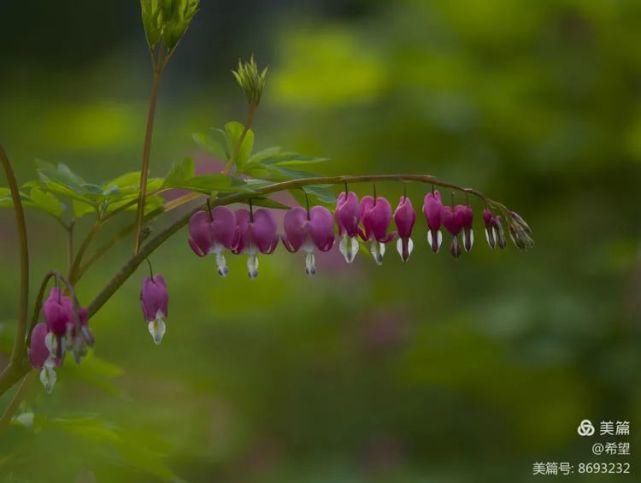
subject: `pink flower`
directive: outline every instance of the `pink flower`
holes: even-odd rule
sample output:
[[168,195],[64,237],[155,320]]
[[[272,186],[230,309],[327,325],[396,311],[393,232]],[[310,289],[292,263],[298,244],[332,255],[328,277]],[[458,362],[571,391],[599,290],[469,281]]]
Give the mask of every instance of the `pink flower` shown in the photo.
[[378,265],[382,264],[386,244],[394,238],[395,234],[387,232],[390,223],[392,218],[392,209],[390,204],[386,198],[382,197],[374,198],[370,196],[364,196],[361,201],[361,218],[364,228],[364,233],[360,233],[363,240],[370,242],[370,250],[375,261]]
[[55,287],[51,289],[49,296],[44,303],[43,307],[43,311],[49,332],[51,332],[60,337],[64,336],[73,323],[73,305],[70,298],[62,294],[62,289]]
[[461,254],[461,250],[458,239],[458,236],[462,229],[461,218],[457,212],[456,208],[448,206],[443,206],[442,213],[442,222],[444,227],[449,231],[452,236],[452,241],[450,247],[450,251],[453,256],[458,258]]
[[241,209],[236,212],[237,229],[236,234],[236,242],[233,251],[236,254],[247,252],[248,256],[247,264],[249,277],[253,279],[257,277],[258,273],[258,260],[257,256],[258,252],[265,254],[269,254],[274,251],[278,243],[277,225],[272,213],[264,209],[259,209],[252,213],[245,209]]
[[455,208],[456,215],[458,216],[463,232],[463,246],[466,252],[469,252],[472,248],[474,242],[473,223],[473,212],[472,208],[468,205],[457,205]]
[[40,369],[40,379],[47,393],[52,392],[57,379],[55,368],[60,365],[61,359],[55,355],[56,350],[54,346],[56,338],[55,334],[49,332],[48,328],[46,323],[40,322],[32,329],[29,353],[30,360],[33,367]]
[[394,213],[394,219],[397,229],[398,238],[397,243],[397,250],[403,262],[407,262],[413,250],[413,242],[411,235],[416,218],[416,214],[410,199],[406,196],[402,196]]
[[442,234],[440,230],[443,216],[443,205],[441,201],[441,197],[439,191],[435,191],[427,194],[424,199],[423,212],[427,221],[428,229],[427,239],[429,244],[434,252],[438,252],[442,243]]
[[228,208],[223,206],[217,206],[210,212],[200,210],[191,217],[189,224],[189,244],[196,255],[203,257],[210,254],[215,254],[218,272],[223,277],[228,274],[228,267],[223,253],[225,249],[232,249],[236,230],[236,221],[234,213]]
[[322,206],[314,206],[308,211],[300,207],[296,207],[289,210],[286,214],[284,220],[284,230],[286,236],[282,238],[283,243],[287,250],[291,252],[296,252],[302,247],[306,254],[306,274],[311,275],[316,274],[316,267],[314,251],[314,247],[323,252],[330,250],[334,242],[334,234],[333,230],[334,224],[333,218],[331,212],[326,208]]
[[485,227],[486,240],[491,248],[495,248],[497,245],[501,248],[505,248],[506,244],[506,241],[499,215],[493,215],[491,211],[486,208],[483,212],[483,219]]
[[165,321],[168,315],[168,307],[169,295],[167,289],[166,283],[162,275],[158,274],[152,277],[144,277],[140,295],[141,306],[145,320],[148,324],[149,331],[155,343],[160,344],[166,331],[166,325]]
[[353,192],[343,192],[338,195],[335,213],[335,217],[339,230],[339,234],[342,238],[339,244],[339,249],[347,263],[352,263],[358,253],[359,247],[356,237],[360,231],[359,227],[361,211],[359,201],[357,195]]

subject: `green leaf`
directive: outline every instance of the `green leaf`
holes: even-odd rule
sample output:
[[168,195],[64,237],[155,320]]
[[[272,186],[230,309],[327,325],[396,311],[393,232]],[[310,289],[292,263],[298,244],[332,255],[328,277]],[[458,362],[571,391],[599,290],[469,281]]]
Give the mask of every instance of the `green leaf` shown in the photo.
[[95,206],[102,192],[97,185],[88,184],[79,176],[71,171],[72,170],[63,164],[54,165],[40,161],[38,163],[38,175],[41,182],[41,188],[52,193],[62,196],[71,198]]
[[226,134],[227,144],[227,152],[230,153],[230,157],[236,155],[234,160],[240,171],[250,157],[253,149],[254,139],[254,133],[250,128],[246,133],[243,139],[242,143],[239,148],[240,139],[245,129],[244,124],[234,121],[225,124],[224,129]]
[[268,208],[280,209],[287,210],[291,208],[290,206],[284,204],[267,197],[258,197],[254,198],[251,198],[252,204],[256,206],[260,206]]
[[36,186],[31,188],[30,195],[30,205],[43,211],[59,219],[60,219],[64,211],[64,205],[57,197],[50,193],[44,191]]
[[204,132],[193,133],[192,137],[199,146],[207,152],[221,159],[228,160],[231,154],[227,150],[227,139],[225,131],[221,130],[215,130],[214,133],[217,133],[221,139],[222,143],[216,140],[211,134]]
[[186,158],[179,162],[173,164],[171,169],[164,182],[163,187],[174,188],[180,187],[181,184],[195,176],[195,164],[192,158]]
[[82,217],[96,212],[96,208],[93,206],[84,202],[74,199],[71,201],[73,214],[75,218],[82,218]]
[[312,164],[318,164],[329,161],[329,158],[325,158],[308,156],[293,152],[281,152],[265,158],[261,162],[265,165],[284,167],[295,167],[304,166]]
[[123,429],[111,423],[92,416],[60,418],[48,418],[43,415],[36,415],[35,424],[40,429],[52,429],[64,432],[68,435],[78,438],[87,444],[111,447],[116,451],[118,457],[115,461],[161,479],[175,481],[177,478],[165,462],[165,454],[167,447],[147,432],[137,432],[130,429]]

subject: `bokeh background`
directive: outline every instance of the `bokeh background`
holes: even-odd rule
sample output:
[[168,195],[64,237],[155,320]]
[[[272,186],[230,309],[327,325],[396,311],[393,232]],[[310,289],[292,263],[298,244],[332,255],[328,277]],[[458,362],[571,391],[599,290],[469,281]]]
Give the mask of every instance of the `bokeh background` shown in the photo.
[[[52,396],[33,385],[20,412],[21,422],[0,436],[0,480],[15,482],[151,482],[155,481],[234,482],[531,482],[534,461],[629,461],[638,479],[641,424],[641,272],[639,187],[641,183],[641,5],[638,1],[404,0],[205,1],[162,81],[151,172],[162,176],[173,162],[189,154],[207,163],[190,134],[246,116],[243,99],[230,74],[238,59],[254,53],[259,63],[271,66],[268,86],[255,125],[258,148],[275,145],[333,159],[321,173],[424,172],[479,189],[517,209],[535,229],[536,248],[527,253],[489,250],[477,225],[477,246],[458,260],[426,249],[424,219],[417,222],[415,253],[405,266],[392,249],[380,268],[365,254],[347,267],[336,253],[321,259],[317,277],[304,276],[302,256],[278,251],[262,259],[259,279],[247,280],[243,258],[231,259],[231,276],[221,281],[211,259],[197,259],[188,248],[184,230],[154,254],[153,262],[169,281],[171,299],[167,336],[160,347],[154,346],[139,311],[138,293],[142,267],[91,322],[98,343],[90,359],[78,368],[68,359]],[[2,2],[0,9],[0,137],[24,181],[34,176],[36,159],[67,163],[88,180],[101,181],[138,167],[150,77],[149,62],[136,1],[82,2]],[[15,229],[10,211],[0,213],[0,340],[7,351],[15,328],[17,269]],[[575,429],[583,418],[631,421],[631,457],[595,457]],[[65,239],[59,225],[44,216],[29,212],[34,284],[48,268],[65,268]],[[127,241],[97,265],[77,288],[81,301],[90,300],[132,250]],[[401,184],[387,183],[377,189],[395,202],[402,193]],[[409,193],[420,208],[424,187],[411,186]]]

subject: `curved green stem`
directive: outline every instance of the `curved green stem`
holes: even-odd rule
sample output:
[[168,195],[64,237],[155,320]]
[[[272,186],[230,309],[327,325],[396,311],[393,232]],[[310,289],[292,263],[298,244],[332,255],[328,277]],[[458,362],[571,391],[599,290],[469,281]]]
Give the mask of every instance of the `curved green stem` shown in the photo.
[[[305,186],[319,184],[330,184],[335,185],[347,183],[351,184],[356,183],[391,181],[411,181],[431,184],[452,189],[477,196],[487,204],[502,206],[501,204],[490,199],[482,193],[472,188],[465,188],[455,184],[442,181],[430,175],[397,174],[381,175],[339,176],[305,178],[275,183],[250,193],[241,192],[210,200],[211,206],[226,205],[247,200],[249,198]],[[204,204],[188,212],[147,242],[118,272],[95,298],[88,307],[89,316],[94,315],[111,297],[136,269],[143,260],[159,247],[172,235],[186,225],[193,214],[208,205]]]
[[2,163],[10,189],[15,213],[18,236],[20,247],[20,273],[18,321],[17,331],[11,355],[11,363],[14,364],[21,360],[25,352],[25,339],[28,314],[29,280],[29,260],[28,243],[25,217],[21,198],[16,178],[10,162],[2,146],[0,146],[0,160]]
[[140,250],[142,225],[144,216],[147,182],[149,173],[150,156],[156,108],[161,76],[166,63],[163,61],[162,66],[158,68],[154,67],[154,72],[147,116],[145,138],[143,146],[143,151],[139,192],[135,232],[135,247],[134,254]]

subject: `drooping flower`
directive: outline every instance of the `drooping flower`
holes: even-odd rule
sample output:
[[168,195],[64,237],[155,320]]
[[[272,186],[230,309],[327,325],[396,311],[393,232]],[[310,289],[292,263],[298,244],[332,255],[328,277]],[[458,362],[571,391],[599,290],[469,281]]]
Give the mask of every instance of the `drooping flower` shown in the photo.
[[252,213],[245,209],[241,209],[236,212],[237,229],[235,245],[232,253],[239,254],[247,251],[248,256],[247,265],[249,278],[257,278],[258,272],[258,253],[269,254],[274,251],[278,243],[277,225],[272,213],[264,209],[259,209]]
[[73,311],[73,305],[70,298],[62,294],[62,290],[58,287],[53,287],[50,292],[49,296],[44,303],[43,308],[44,317],[47,323],[48,330],[59,337],[63,337],[72,325],[74,316]]
[[82,306],[78,311],[78,327],[74,325],[71,331],[68,335],[68,340],[67,345],[71,347],[76,363],[80,363],[82,359],[87,353],[88,347],[94,345],[94,336],[88,325],[88,310]]
[[424,199],[423,212],[427,221],[428,229],[427,240],[434,253],[438,252],[442,243],[442,234],[440,228],[443,222],[443,205],[439,191],[435,191],[427,194]]
[[196,255],[203,257],[210,254],[215,254],[218,273],[223,277],[228,274],[228,268],[224,254],[224,250],[233,248],[236,226],[236,221],[234,213],[228,208],[223,206],[217,206],[210,213],[203,210],[199,211],[192,216],[189,223],[189,244]]
[[452,239],[450,247],[450,251],[453,256],[458,258],[460,256],[461,252],[458,236],[462,228],[460,216],[458,215],[455,207],[447,206],[443,206],[442,213],[442,225],[448,230],[452,236]]
[[56,337],[53,333],[50,333],[46,323],[40,322],[32,329],[29,354],[32,367],[41,369],[39,377],[47,393],[52,392],[57,379],[55,368],[60,364],[61,359],[55,356],[56,351],[52,344]]
[[463,246],[466,252],[469,252],[472,248],[474,242],[473,223],[473,212],[472,208],[468,205],[457,205],[455,208],[455,212],[459,219],[463,232]]
[[354,192],[343,192],[338,195],[335,213],[335,218],[338,225],[339,235],[342,236],[339,246],[340,251],[347,263],[352,263],[357,255],[359,248],[358,240],[356,238],[360,232],[359,227],[361,212],[359,200],[357,196]]
[[413,250],[413,242],[411,235],[416,218],[416,214],[410,199],[406,196],[402,196],[394,213],[394,219],[397,229],[398,238],[397,243],[397,250],[403,262],[407,262]]
[[499,215],[493,215],[491,211],[486,208],[483,212],[483,217],[485,228],[485,233],[488,244],[492,249],[499,245],[499,248],[505,248],[506,244],[506,241]]
[[392,209],[388,200],[383,197],[364,196],[361,201],[361,218],[363,225],[365,231],[360,234],[364,241],[369,241],[371,254],[378,265],[382,264],[386,244],[394,238],[395,234],[387,231],[392,218]]
[[168,307],[169,295],[167,289],[166,283],[162,275],[158,274],[151,277],[145,277],[141,288],[140,297],[141,305],[145,321],[148,323],[148,329],[155,343],[160,344],[166,331],[166,325],[165,321],[168,315]]
[[534,247],[534,242],[531,236],[532,234],[532,229],[518,213],[511,211],[508,223],[511,238],[514,243],[519,249],[524,250]]
[[316,272],[316,267],[314,251],[314,247],[323,252],[330,250],[334,242],[334,234],[333,230],[334,224],[333,218],[331,212],[326,208],[322,206],[314,206],[308,211],[300,207],[296,207],[289,210],[286,214],[284,220],[284,225],[285,237],[282,238],[283,243],[287,250],[291,252],[296,252],[302,247],[305,254],[305,259],[306,273],[313,276]]

